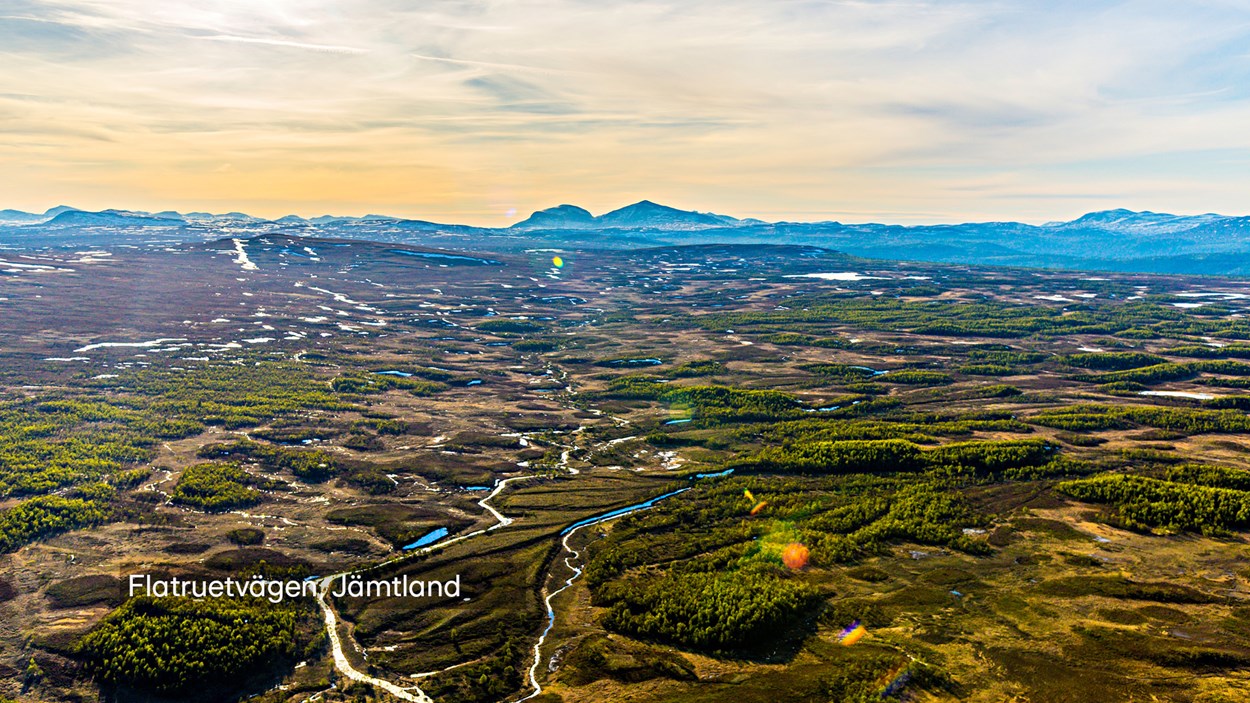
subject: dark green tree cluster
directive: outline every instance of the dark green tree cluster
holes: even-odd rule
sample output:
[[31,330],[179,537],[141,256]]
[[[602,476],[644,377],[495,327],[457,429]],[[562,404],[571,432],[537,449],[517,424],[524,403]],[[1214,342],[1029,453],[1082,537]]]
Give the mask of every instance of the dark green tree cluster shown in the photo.
[[119,399],[129,399],[157,417],[185,428],[183,436],[200,431],[203,424],[218,425],[234,428],[258,425],[273,418],[311,409],[346,410],[354,407],[331,393],[324,380],[317,377],[309,365],[290,362],[258,361],[245,365],[228,364],[212,365],[185,371],[155,368],[121,372],[118,378],[89,381],[90,387],[114,392]]
[[357,431],[361,430],[370,429],[380,434],[397,436],[407,433],[410,429],[410,424],[400,419],[384,417],[370,417],[355,422],[352,429]]
[[792,332],[777,332],[760,337],[762,341],[777,345],[810,346],[816,346],[823,341],[835,341],[833,340],[825,340],[809,334],[804,334]]
[[1180,432],[1187,435],[1223,432],[1234,433],[1250,431],[1250,419],[1244,413],[1227,409],[1215,410],[1134,405],[1116,406],[1084,404],[1078,404],[1039,413],[1026,418],[1030,423],[1072,431],[1093,431],[1131,428],[1136,424]]
[[909,441],[898,439],[878,440],[850,440],[796,443],[788,446],[766,448],[752,457],[731,463],[735,469],[749,469],[762,472],[792,472],[814,474],[838,474],[851,473],[917,471],[925,466],[920,447]]
[[687,378],[713,376],[727,372],[727,368],[719,362],[708,360],[698,360],[684,363],[666,371],[665,376],[672,378]]
[[188,467],[183,472],[170,495],[173,502],[211,512],[217,512],[253,506],[260,502],[265,495],[258,488],[271,490],[281,485],[277,480],[259,478],[250,474],[236,464],[220,463],[205,463]]
[[149,478],[152,473],[152,469],[144,467],[140,467],[117,472],[113,477],[112,483],[119,489],[130,489],[138,487],[141,483]]
[[907,485],[890,498],[888,510],[885,515],[849,534],[850,541],[863,551],[867,545],[876,548],[892,541],[907,540],[925,544],[946,545],[972,553],[983,554],[989,551],[985,544],[970,539],[962,533],[962,528],[980,522],[962,495],[936,486],[918,483]]
[[149,459],[158,437],[153,431],[153,420],[148,414],[125,407],[117,407],[98,401],[60,399],[40,401],[19,401],[0,404],[0,496],[47,493],[82,480],[94,480],[122,469],[126,464]]
[[1168,363],[1166,359],[1158,355],[1141,352],[1096,352],[1073,354],[1062,357],[1061,361],[1067,365],[1096,370],[1109,371],[1116,371],[1134,369]]
[[1058,448],[1044,440],[1036,439],[1019,440],[980,441],[949,444],[924,452],[924,459],[930,467],[963,467],[978,475],[998,474],[1015,468],[1039,466],[1051,460]]
[[1050,460],[1056,448],[1042,440],[981,441],[951,444],[927,450],[910,441],[899,439],[873,440],[801,441],[778,447],[769,447],[750,457],[730,462],[731,467],[763,472],[826,474],[912,472],[928,469],[943,469],[949,472],[989,475],[1015,468],[1037,466]]
[[[338,477],[375,495],[393,492],[395,484],[381,467],[368,461],[346,458],[324,450],[280,446],[252,440],[239,440],[232,442],[203,445],[198,452],[200,457],[210,459],[228,459],[257,462],[270,472],[288,471],[301,480],[311,483],[319,483]],[[343,439],[343,446],[370,452],[383,446],[379,437],[365,433],[365,429],[375,427],[385,435],[409,431],[408,423],[388,418],[367,418],[354,424],[355,431]]]
[[[100,523],[119,513],[111,507],[117,489],[134,489],[147,478],[151,470],[133,465],[150,460],[159,440],[185,437],[203,431],[206,423],[234,427],[251,425],[308,409],[342,410],[354,407],[334,396],[308,365],[259,360],[247,365],[221,364],[189,369],[147,368],[121,371],[112,378],[79,379],[70,389],[0,400],[0,497],[60,493],[29,500],[4,511],[0,531],[0,545],[8,551],[41,536]],[[184,485],[186,501],[201,502],[194,480]],[[245,489],[219,505],[249,494]]]
[[1200,464],[1185,464],[1169,468],[1166,474],[1167,480],[1180,483],[1202,486],[1250,491],[1250,472],[1242,469],[1214,465]]
[[[786,635],[786,624],[813,613],[807,575],[781,569],[780,556],[786,543],[797,542],[810,548],[810,563],[817,566],[851,562],[878,553],[899,542],[939,545],[974,554],[988,553],[988,545],[963,531],[986,522],[960,493],[935,480],[856,474],[839,476],[770,476],[731,477],[700,485],[680,501],[661,503],[649,512],[622,518],[608,535],[591,543],[585,575],[595,604],[609,607],[606,624],[620,632],[713,652],[771,643]],[[756,590],[780,596],[778,601],[757,602]],[[752,511],[759,500],[767,501],[762,510]]]
[[476,325],[475,330],[501,335],[530,334],[545,331],[545,326],[528,320],[504,319],[489,319]]
[[101,524],[111,517],[112,512],[107,504],[94,500],[79,498],[70,498],[52,495],[35,497],[22,502],[11,508],[0,510],[0,553],[12,551],[38,538],[93,525]]
[[1037,425],[1075,432],[1126,429],[1134,426],[1123,415],[1119,408],[1103,405],[1078,404],[1041,412],[1026,418],[1030,422]]
[[602,586],[632,568],[651,563],[692,559],[701,555],[714,553],[729,554],[721,551],[729,547],[737,559],[745,554],[743,550],[732,551],[735,546],[748,544],[755,535],[754,531],[740,520],[744,508],[735,496],[728,501],[722,502],[714,508],[701,508],[701,515],[719,523],[715,529],[693,531],[693,522],[684,515],[677,519],[647,521],[624,537],[603,540],[595,546],[594,556],[585,567],[587,583],[595,593]]
[[523,670],[518,668],[521,659],[512,639],[504,636],[502,642],[489,654],[480,660],[454,670],[444,677],[437,677],[423,684],[423,690],[437,700],[451,700],[467,703],[494,703],[523,687]]
[[805,419],[744,426],[735,431],[734,437],[744,442],[761,440],[770,444],[858,439],[905,439],[919,443],[930,443],[938,438],[968,436],[978,431],[993,432],[1028,433],[1033,430],[1029,425],[1006,415],[990,414],[964,415],[930,414],[909,414],[877,419],[846,419],[852,414],[842,412],[858,408],[867,403],[853,404],[854,400],[834,400],[844,404],[841,409],[816,416],[808,415]]
[[954,380],[950,375],[936,371],[913,369],[903,369],[878,377],[879,381],[891,383],[921,386],[935,386],[952,384]]
[[707,416],[728,415],[738,419],[743,419],[752,415],[761,415],[765,418],[790,414],[800,409],[803,404],[791,394],[772,390],[751,390],[720,386],[701,385],[676,387],[662,394],[659,399],[665,403],[686,405],[693,409],[695,413]]
[[759,390],[709,385],[671,386],[659,378],[634,375],[627,375],[611,380],[609,390],[601,394],[603,397],[617,399],[643,399],[654,400],[688,409],[696,420],[710,422],[761,422],[802,416],[804,410],[802,402],[789,393],[772,390]]
[[959,367],[959,372],[970,375],[987,376],[1008,376],[1021,374],[1028,372],[1017,367],[995,364],[970,364]]
[[1172,307],[1145,301],[1106,301],[1063,308],[1052,306],[981,300],[905,300],[884,296],[843,296],[818,296],[790,302],[788,310],[704,314],[693,317],[695,323],[708,329],[719,330],[730,329],[764,334],[827,335],[831,324],[851,325],[861,329],[963,337],[1019,338],[1032,336],[1049,337],[1074,334],[1096,334],[1145,337],[1204,335],[1250,340],[1250,325],[1244,321],[1203,317]]
[[1009,366],[1024,366],[1038,364],[1050,358],[1049,354],[1038,352],[1003,350],[973,350],[968,353],[968,359],[981,363]]
[[1218,374],[1239,377],[1250,377],[1250,364],[1224,360],[1210,360],[1180,363],[1167,362],[1149,366],[1080,377],[1081,380],[1102,384],[1122,382],[1139,383],[1145,385],[1151,385],[1168,381],[1192,379],[1203,373]]
[[198,453],[201,458],[217,459],[228,458],[258,462],[272,471],[287,470],[302,480],[310,482],[322,482],[341,473],[346,468],[339,458],[325,450],[287,448],[250,440],[240,440],[233,442],[204,445]]
[[438,382],[378,373],[346,373],[331,380],[331,388],[336,393],[355,395],[369,395],[396,389],[406,390],[411,394],[419,397],[432,395],[448,388],[447,384]]
[[[1237,395],[1227,395],[1204,401],[1204,406],[1215,409],[1235,409],[1243,411],[1250,411],[1250,395],[1239,394]],[[1246,387],[1250,387],[1250,379],[1238,379],[1247,381]]]
[[665,379],[659,377],[631,374],[612,379],[608,385],[608,390],[602,394],[606,398],[653,400],[658,398],[668,390]]
[[871,379],[875,374],[874,370],[868,367],[841,363],[823,363],[807,365],[803,367],[821,376],[843,382],[857,382]]
[[1241,344],[1230,344],[1220,347],[1204,345],[1184,345],[1164,350],[1163,353],[1175,356],[1216,359],[1221,358],[1229,358],[1250,359],[1250,344],[1239,343]]
[[[1125,526],[1136,529],[1157,528],[1172,532],[1187,530],[1210,534],[1219,534],[1227,530],[1250,526],[1250,491],[1199,485],[1126,474],[1104,474],[1062,484],[1057,488],[1080,501],[1109,504],[1116,509],[1116,515]],[[1187,477],[1190,472],[1183,472],[1177,477]],[[1207,472],[1197,472],[1200,477]]]
[[1188,435],[1210,433],[1238,433],[1250,431],[1250,418],[1245,413],[1233,410],[1204,410],[1181,408],[1170,408],[1139,406],[1126,406],[1121,411],[1123,417],[1142,425],[1180,432]]
[[539,339],[521,339],[511,343],[511,347],[516,351],[538,353],[555,351],[561,348],[560,342],[555,340]]
[[88,669],[101,683],[166,695],[203,694],[205,690],[227,692],[239,686],[246,677],[287,666],[301,653],[300,624],[309,611],[290,605],[277,606],[264,601],[229,599],[152,598],[145,596],[129,599],[81,639],[77,648]]
[[801,580],[785,578],[765,570],[744,570],[725,573],[693,573],[671,572],[657,578],[643,577],[613,591],[618,597],[606,604],[609,608],[603,623],[610,629],[637,637],[672,643],[686,648],[716,652],[731,651],[772,640],[801,619],[814,603],[817,592]]

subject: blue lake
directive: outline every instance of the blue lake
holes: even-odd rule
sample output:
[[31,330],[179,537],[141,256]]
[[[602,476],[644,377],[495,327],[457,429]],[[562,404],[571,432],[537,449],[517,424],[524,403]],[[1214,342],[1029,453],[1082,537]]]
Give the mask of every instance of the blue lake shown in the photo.
[[403,547],[404,550],[409,550],[426,546],[435,542],[450,534],[448,528],[438,528],[428,533],[416,541]]
[[859,369],[870,372],[874,376],[884,375],[889,372],[874,369],[870,367],[864,366],[851,366],[851,368]]
[[395,370],[386,370],[384,371],[378,371],[374,373],[377,375],[388,375],[402,377],[408,378],[414,375],[411,373]]

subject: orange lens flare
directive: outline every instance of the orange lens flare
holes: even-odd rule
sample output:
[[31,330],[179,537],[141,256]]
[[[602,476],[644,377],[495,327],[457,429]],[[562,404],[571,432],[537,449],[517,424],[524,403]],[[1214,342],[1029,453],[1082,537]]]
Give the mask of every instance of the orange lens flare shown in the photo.
[[839,637],[839,643],[844,646],[850,646],[855,644],[861,640],[866,636],[867,632],[866,628],[857,620],[850,626],[843,630]]
[[798,570],[803,568],[807,565],[810,554],[808,548],[802,544],[798,543],[791,543],[784,548],[782,552],[782,562],[789,568],[793,570]]

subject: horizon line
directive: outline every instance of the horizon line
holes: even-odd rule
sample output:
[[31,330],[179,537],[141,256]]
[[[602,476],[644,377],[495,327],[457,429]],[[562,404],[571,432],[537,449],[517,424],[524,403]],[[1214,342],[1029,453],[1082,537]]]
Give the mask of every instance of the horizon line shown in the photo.
[[[829,211],[830,219],[805,220],[784,218],[772,220],[756,216],[739,217],[709,210],[686,210],[645,198],[592,216],[598,217],[643,203],[650,203],[682,212],[731,217],[738,221],[757,220],[764,224],[807,224],[878,225],[908,227],[945,226],[975,224],[1008,223],[1041,226],[1074,222],[1089,215],[1123,211],[1137,215],[1147,214],[1181,218],[1212,216],[1226,218],[1246,217],[1250,215],[1232,215],[1211,211],[1181,214],[1159,210],[1116,207],[1086,211],[1070,219],[1054,219],[1036,220],[1026,219],[976,218],[925,221],[906,223],[883,218],[852,221],[835,217],[838,213],[849,215],[859,214],[852,211]],[[204,213],[217,217],[229,214],[240,214],[267,222],[274,222],[289,217],[296,217],[309,222],[320,218],[353,219],[357,220],[374,218],[486,229],[507,229],[525,221],[534,214],[570,205],[590,213],[589,209],[569,203],[563,203],[534,211],[523,218],[514,212],[509,216],[516,219],[509,224],[499,225],[471,224],[455,221],[440,221],[429,218],[474,214],[481,215],[480,211],[441,212],[430,216],[406,216],[369,212],[359,215],[339,214],[304,215],[291,212],[274,217],[257,216],[243,210],[233,209],[220,212],[197,208],[186,209],[141,210],[115,207],[93,210],[61,204],[48,207],[41,211],[29,211],[18,208],[0,208],[0,211],[10,211],[38,217],[58,208],[91,214],[116,213],[153,217],[162,213],[173,213],[183,217],[192,214]],[[790,211],[796,214],[813,214],[824,211]],[[19,224],[46,224],[46,222]]]

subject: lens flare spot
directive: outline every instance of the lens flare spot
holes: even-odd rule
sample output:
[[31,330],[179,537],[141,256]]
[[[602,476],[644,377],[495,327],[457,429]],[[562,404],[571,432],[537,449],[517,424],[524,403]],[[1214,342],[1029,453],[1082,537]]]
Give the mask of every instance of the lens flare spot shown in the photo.
[[810,553],[807,547],[800,543],[790,543],[782,550],[782,562],[789,568],[793,570],[798,570],[803,568],[807,565]]
[[754,515],[758,514],[762,509],[768,505],[767,501],[761,501],[753,507],[750,512],[750,515],[754,516]]
[[884,698],[893,697],[899,695],[911,678],[911,672],[907,664],[899,664],[888,671],[876,682],[880,688],[880,697]]
[[851,646],[862,640],[867,633],[866,629],[859,620],[855,620],[852,624],[843,630],[838,637],[839,643],[844,646]]
[[552,258],[552,263],[555,268],[563,268],[565,262],[561,257],[557,256]]

